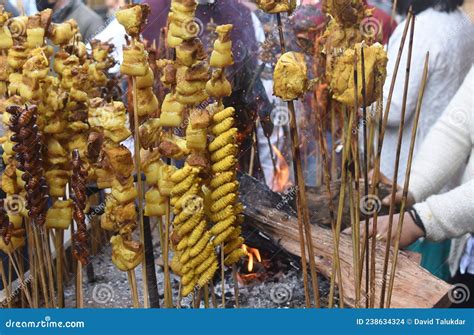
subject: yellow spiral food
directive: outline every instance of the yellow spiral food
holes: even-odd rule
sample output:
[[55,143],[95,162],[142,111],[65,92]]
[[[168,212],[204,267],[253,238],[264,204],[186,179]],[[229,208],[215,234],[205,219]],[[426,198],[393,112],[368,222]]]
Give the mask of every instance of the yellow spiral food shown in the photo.
[[181,296],[186,296],[190,294],[196,286],[202,287],[208,283],[212,278],[218,267],[217,259],[211,239],[212,235],[207,226],[205,215],[202,188],[203,182],[199,175],[203,169],[187,165],[171,175],[171,179],[175,184],[171,191],[171,201],[174,205],[174,209],[175,217],[173,223],[174,234],[178,237],[179,241],[175,248],[175,254],[171,262],[171,267],[177,274],[181,276]]
[[224,243],[225,265],[229,266],[237,262],[245,253],[240,249],[244,239],[240,235],[241,230],[239,226],[241,220],[242,206],[238,200],[238,192],[239,184],[236,180],[235,166],[237,162],[238,147],[236,143],[237,128],[234,127],[235,123],[234,115],[236,110],[230,106],[217,112],[213,115],[212,132],[215,137],[208,148],[211,153],[211,168],[213,177],[210,183],[211,193],[210,217],[214,224],[210,231],[214,237],[213,242],[214,246],[218,246]]

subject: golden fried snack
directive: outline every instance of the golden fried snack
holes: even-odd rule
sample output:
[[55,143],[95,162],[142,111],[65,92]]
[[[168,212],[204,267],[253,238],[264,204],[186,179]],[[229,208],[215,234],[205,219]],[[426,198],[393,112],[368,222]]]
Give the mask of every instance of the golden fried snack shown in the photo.
[[208,95],[218,100],[224,97],[229,97],[232,93],[232,88],[230,83],[226,77],[223,69],[217,68],[219,69],[214,70],[212,74],[211,78],[206,84],[206,91]]
[[175,215],[173,223],[173,229],[174,243],[176,258],[172,262],[173,268],[177,270],[181,277],[181,295],[186,296],[191,293],[196,285],[201,287],[209,282],[212,278],[218,267],[217,260],[214,249],[210,240],[211,235],[207,228],[207,223],[204,217],[204,206],[202,190],[202,181],[199,174],[203,169],[186,164],[183,168],[177,171],[171,175],[171,180],[176,183],[171,192],[171,203],[174,204],[174,211]]
[[[347,49],[342,56],[337,58],[335,64],[333,73],[331,77],[330,86],[333,93],[333,98],[339,102],[347,106],[354,106],[355,100],[354,63],[355,52],[360,60],[362,44],[356,44],[355,49]],[[367,106],[375,102],[380,95],[380,89],[386,78],[386,67],[388,60],[387,55],[382,45],[377,43],[371,46],[364,46],[365,66],[366,98]],[[362,89],[362,64],[358,61],[358,99],[359,105],[361,108],[363,104]]]
[[276,65],[274,72],[274,95],[286,101],[298,99],[305,91],[308,85],[307,72],[307,68],[303,54],[294,52],[287,52],[280,57]]
[[126,126],[127,117],[125,105],[121,102],[117,101],[107,102],[101,98],[94,98],[89,101],[88,121],[91,127],[104,130],[104,136],[116,143],[120,143],[131,135],[130,131]]
[[45,172],[45,177],[49,188],[49,192],[51,196],[57,198],[65,196],[65,192],[66,186],[69,180],[69,172],[66,170],[53,168]]
[[160,80],[163,84],[163,85],[167,87],[171,87],[176,84],[176,77],[177,67],[174,61],[166,59],[160,59],[156,61],[157,68],[161,71],[161,75]]
[[28,77],[34,79],[45,79],[49,71],[49,60],[46,56],[45,52],[43,48],[37,48],[31,51],[30,56],[26,61],[23,66],[23,74]]
[[193,109],[190,113],[188,125],[186,131],[186,144],[188,149],[198,151],[202,151],[206,149],[207,145],[207,128],[210,123],[210,116],[208,110],[198,109]]
[[205,61],[201,61],[194,64],[190,67],[179,67],[176,76],[177,80],[176,91],[176,100],[182,104],[194,106],[200,104],[209,97],[205,91],[206,83],[209,79],[209,64]]
[[18,45],[14,45],[12,48],[8,49],[8,55],[7,59],[8,65],[14,69],[15,70],[20,69],[24,64],[28,58],[28,54],[27,50],[24,46]]
[[163,196],[169,197],[175,184],[171,178],[172,175],[176,172],[177,168],[173,166],[162,163],[158,168],[157,181],[158,188],[160,192]]
[[159,146],[158,150],[162,156],[169,158],[176,159],[182,159],[186,157],[189,153],[189,149],[188,149],[186,144],[186,140],[181,138],[175,134],[163,133],[162,141]]
[[77,23],[74,19],[70,19],[60,24],[52,23],[49,27],[49,32],[48,36],[55,45],[64,45],[69,43],[78,32],[78,27]]
[[151,87],[154,85],[154,75],[152,70],[149,66],[146,73],[144,76],[140,76],[136,78],[136,84],[138,89],[143,89]]
[[126,241],[121,235],[116,235],[111,238],[110,242],[112,246],[112,262],[119,270],[123,271],[127,271],[132,270],[140,264],[144,256],[143,246],[140,242],[134,241]]
[[164,164],[161,159],[161,155],[158,151],[154,150],[155,151],[146,151],[141,155],[142,161],[142,166],[146,179],[146,183],[149,185],[155,185],[158,183],[159,173],[160,166]]
[[161,139],[161,123],[159,118],[150,118],[139,127],[139,137],[142,148],[146,150],[158,147]]
[[138,115],[142,117],[144,116],[151,115],[155,114],[159,112],[159,104],[158,100],[156,96],[153,92],[153,87],[148,87],[146,88],[137,90],[137,95]]
[[156,186],[152,186],[145,194],[145,198],[146,204],[144,210],[145,210],[144,215],[147,216],[162,216],[166,214],[167,206],[167,197],[161,194],[159,190]]
[[68,229],[72,221],[72,206],[73,208],[72,200],[68,199],[69,200],[59,200],[55,201],[52,207],[48,209],[46,216],[46,227],[52,229],[52,228],[57,229]]
[[141,32],[145,24],[146,24],[147,18],[150,12],[150,7],[146,4],[128,4],[118,10],[115,14],[117,20],[125,29],[128,35],[133,37],[137,37]]
[[210,184],[210,193],[208,196],[210,204],[210,217],[214,224],[210,231],[215,237],[213,240],[214,247],[225,243],[225,265],[231,265],[237,262],[243,254],[236,250],[240,249],[242,242],[239,225],[242,219],[241,214],[242,210],[242,206],[238,200],[238,193],[239,184],[236,179],[237,148],[235,121],[235,109],[231,107],[224,109],[218,109],[212,118],[212,132],[215,137],[213,141],[209,144],[209,151],[211,151],[211,157],[213,178]]
[[115,61],[111,54],[114,49],[114,44],[107,42],[103,42],[94,38],[90,43],[92,50],[92,57],[95,62],[96,67],[101,70],[109,69],[115,65]]
[[116,177],[120,179],[122,178],[126,179],[132,174],[134,169],[134,165],[131,153],[128,148],[123,145],[108,145],[104,150],[108,162]]
[[256,0],[257,6],[265,12],[273,14],[285,12],[293,12],[296,7],[296,0]]
[[355,25],[359,23],[366,17],[371,16],[371,11],[367,10],[367,6],[365,4],[363,0],[340,1],[341,0],[323,0],[322,3],[322,7],[324,12],[330,15],[340,24],[344,26],[348,26]]
[[143,44],[139,41],[133,40],[130,46],[123,46],[123,61],[120,67],[121,74],[131,76],[145,76],[147,72],[149,67],[148,62],[148,54]]
[[200,30],[199,24],[195,21],[194,16],[197,5],[196,0],[172,0],[170,11],[168,18],[169,23],[168,28],[168,33],[167,38],[168,44],[171,48],[175,48],[184,41],[191,39],[197,36]]
[[5,50],[6,50],[12,47],[13,45],[13,39],[10,31],[7,26],[1,26],[0,29],[0,49]]
[[201,61],[207,59],[207,54],[201,41],[199,38],[192,38],[192,39],[185,41],[176,47],[176,59],[179,65],[188,66],[188,67],[192,65],[196,62]]
[[45,42],[45,36],[51,22],[52,10],[50,9],[46,9],[29,17],[28,18],[26,33],[27,36],[26,45],[28,48],[32,48],[42,47]]
[[161,109],[160,122],[161,126],[168,127],[179,127],[183,121],[183,115],[186,109],[186,106],[177,101],[176,97],[172,93],[168,93],[165,97]]
[[19,46],[26,46],[23,44],[25,44],[27,36],[26,31],[27,33],[27,29],[28,17],[23,15],[21,16],[13,17],[8,20],[7,23],[8,29],[10,30],[13,40],[13,44]]
[[222,68],[230,66],[234,63],[232,52],[232,43],[230,35],[234,25],[228,24],[224,25],[217,26],[216,31],[218,37],[214,44],[213,52],[212,52],[210,60],[210,65],[213,67],[217,67]]

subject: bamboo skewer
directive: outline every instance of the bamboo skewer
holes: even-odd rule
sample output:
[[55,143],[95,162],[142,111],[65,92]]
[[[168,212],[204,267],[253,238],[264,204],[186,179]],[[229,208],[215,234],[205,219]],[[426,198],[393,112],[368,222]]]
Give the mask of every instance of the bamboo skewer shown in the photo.
[[[371,194],[377,197],[380,180],[380,167],[382,150],[384,141],[385,131],[387,126],[389,113],[390,113],[392,100],[396,82],[400,65],[402,55],[409,29],[410,22],[414,16],[411,10],[410,10],[407,17],[398,52],[393,72],[392,80],[391,82],[385,107],[385,113],[383,113],[383,119],[379,126],[379,133],[377,147],[376,155],[375,153],[374,170],[371,182]],[[372,222],[374,231],[377,231],[377,224],[378,212],[376,209],[373,214],[373,218]],[[375,254],[376,235],[372,236],[372,254]],[[361,252],[362,256],[366,251],[365,237]],[[367,234],[366,230],[363,234]]]
[[138,291],[135,273],[135,270],[129,270],[128,272],[127,270],[128,278],[129,282],[132,296],[133,307],[135,308],[139,308],[140,307],[138,295]]
[[[144,211],[143,198],[143,187],[141,163],[139,131],[138,102],[138,93],[136,81],[136,77],[132,77],[133,101],[134,127],[134,150],[135,152],[134,156],[137,179],[138,203],[139,220],[140,232],[140,239],[143,246],[145,248],[144,226],[143,209]],[[147,275],[146,257],[143,257],[142,266],[143,297],[144,307],[149,309],[149,304]]]
[[[342,165],[341,172],[341,183],[339,197],[337,217],[336,224],[336,232],[340,231],[342,223],[342,218],[344,206],[345,193],[346,191],[347,167],[350,151],[350,142],[351,140],[350,131],[353,124],[354,117],[354,113],[351,109],[349,119],[345,133]],[[331,278],[329,298],[329,308],[333,307],[334,301],[335,280],[334,275]],[[339,239],[339,234],[336,234],[336,240],[333,242],[336,244],[336,248],[338,247]],[[336,270],[334,261],[332,269],[332,273],[334,274]],[[343,289],[342,283],[339,283],[339,290]],[[343,293],[340,294],[343,296]],[[343,304],[343,301],[340,302]]]
[[56,302],[54,294],[55,293],[54,280],[53,266],[51,246],[51,241],[49,233],[53,234],[51,230],[43,228],[40,231],[40,235],[42,246],[41,250],[46,254],[44,255],[46,263],[48,274],[47,278],[49,283],[50,289],[49,287],[50,300],[53,308],[56,308]]
[[[30,309],[32,306],[32,302],[27,286],[24,281],[23,274],[21,273],[20,272],[18,267],[12,255],[9,251],[8,255],[10,262],[14,269],[18,279],[20,283],[20,288],[24,293],[28,302]],[[12,273],[8,274],[11,275],[11,274]]]
[[4,259],[0,258],[0,273],[2,281],[3,286],[5,291],[6,297],[7,306],[8,308],[12,308],[11,300],[12,300],[11,292],[11,288],[8,283],[7,280],[4,267],[3,260]]
[[[399,130],[397,149],[396,154],[395,165],[392,183],[391,197],[389,214],[388,231],[390,234],[392,230],[394,211],[395,213],[395,199],[397,190],[399,165],[405,118],[407,105],[409,81],[411,69],[411,63],[413,48],[414,31],[415,25],[415,21],[412,17],[410,35],[405,82]],[[386,282],[391,243],[391,238],[387,238],[383,269],[381,293],[380,298],[380,308],[384,307],[385,298]]]
[[[400,211],[400,215],[398,224],[396,237],[394,245],[394,250],[392,262],[392,266],[389,281],[389,287],[388,289],[386,306],[390,308],[391,299],[393,288],[398,258],[399,245],[404,221],[405,208],[408,194],[412,164],[419,120],[428,76],[429,58],[429,51],[426,56],[421,86],[419,91],[415,117],[411,135],[411,140],[408,159],[402,198]],[[389,239],[391,239],[391,235],[389,235]]]
[[[364,47],[362,44],[361,51],[362,88],[363,110],[363,139],[364,155],[363,166],[364,180],[367,181],[368,179],[368,154],[367,113],[366,85],[365,74],[365,64]],[[369,256],[370,256],[369,252],[365,252],[365,261],[366,265],[365,272],[365,278],[366,294],[371,295],[369,291],[369,273],[370,267]],[[364,198],[367,199],[369,192],[369,186],[368,182],[364,182]],[[369,218],[366,214],[365,219],[365,225],[366,231],[368,231],[369,225]],[[369,238],[367,233],[365,236],[365,243],[368,247],[369,243]],[[366,307],[369,308],[369,299],[366,299]],[[356,157],[359,159],[359,156]]]
[[38,255],[37,262],[40,274],[40,282],[42,287],[43,296],[46,308],[50,308],[51,306],[48,295],[48,290],[46,282],[46,278],[44,265],[44,261],[43,248],[39,237],[38,228],[36,227],[32,227],[34,237],[35,241],[35,250],[37,250],[36,256],[37,255]]
[[56,275],[57,297],[57,304],[59,308],[64,308],[64,295],[63,264],[63,253],[64,235],[64,231],[61,229],[56,229],[55,237],[55,245],[56,259],[55,257],[56,265]]
[[[317,100],[317,128],[319,140],[319,145],[323,162],[323,167],[326,189],[328,197],[329,210],[330,216],[331,226],[334,238],[334,241],[336,241],[336,236],[338,233],[336,229],[336,222],[335,211],[333,202],[333,198],[331,188],[331,176],[330,167],[328,159],[328,150],[326,140],[323,133],[323,121],[320,108],[319,102]],[[342,284],[342,276],[340,266],[340,262],[339,249],[337,243],[333,243],[333,256],[335,267],[335,273],[333,273],[333,277],[337,274],[338,282]],[[331,127],[331,131],[333,131],[333,127]]]
[[[165,306],[168,308],[172,308],[173,304],[173,298],[171,284],[170,280],[169,263],[169,241],[170,219],[170,214],[171,210],[169,197],[167,201],[166,218],[165,222],[164,243],[164,250],[162,250],[163,255],[164,271],[164,278],[165,300]],[[181,292],[181,289],[178,291]],[[178,294],[181,296],[181,293]]]
[[225,289],[225,264],[224,243],[221,243],[220,247],[220,251],[221,257],[220,256],[221,270],[221,288],[222,292],[221,298],[222,308],[224,309],[226,308]]
[[[290,134],[292,141],[293,166],[296,183],[298,187],[297,210],[301,252],[302,257],[301,259],[305,292],[306,306],[311,308],[310,294],[308,286],[308,278],[306,258],[306,246],[308,250],[309,261],[315,307],[320,307],[319,291],[317,274],[315,265],[315,261],[313,243],[311,236],[311,229],[309,221],[309,215],[307,201],[305,193],[306,186],[303,172],[296,118],[296,114],[293,100],[288,102],[288,109],[290,113]],[[286,52],[286,45],[283,30],[283,26],[280,13],[277,13],[277,21],[282,54]]]
[[84,308],[83,288],[82,284],[83,280],[82,265],[82,263],[78,261],[77,263],[76,274],[76,308]]
[[[232,267],[232,272],[234,284],[235,305],[237,307],[235,308],[240,308],[239,295],[239,290],[237,274],[237,268],[236,264],[233,264]],[[207,288],[207,285],[206,286]]]

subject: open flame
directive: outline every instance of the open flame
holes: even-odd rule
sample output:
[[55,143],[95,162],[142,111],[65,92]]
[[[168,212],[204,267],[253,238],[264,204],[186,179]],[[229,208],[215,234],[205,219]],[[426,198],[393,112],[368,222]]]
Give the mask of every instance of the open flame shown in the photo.
[[263,260],[261,260],[261,256],[259,250],[255,248],[252,248],[244,244],[242,246],[243,251],[244,251],[248,258],[248,264],[247,268],[248,272],[252,272],[254,265],[254,256],[259,263]]
[[286,160],[282,154],[276,146],[272,145],[275,154],[277,159],[275,165],[276,170],[273,177],[272,184],[272,190],[275,192],[284,192],[289,185],[290,173],[289,166]]

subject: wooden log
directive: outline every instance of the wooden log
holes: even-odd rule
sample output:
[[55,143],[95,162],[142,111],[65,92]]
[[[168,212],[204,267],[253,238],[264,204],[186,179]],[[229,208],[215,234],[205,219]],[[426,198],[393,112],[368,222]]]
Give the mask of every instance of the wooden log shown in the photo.
[[[241,199],[245,207],[245,214],[248,223],[268,235],[284,249],[292,254],[300,256],[297,220],[295,210],[289,205],[291,193],[282,196],[273,192],[253,178],[244,175],[240,177],[241,185]],[[421,267],[404,252],[400,252],[393,292],[391,308],[421,308],[446,307],[446,296],[452,286],[435,277]],[[312,236],[314,247],[317,269],[319,273],[328,278],[332,275],[333,240],[331,230],[317,225],[329,223],[329,218],[324,219],[323,204],[314,202],[310,208],[317,209],[317,216],[313,214]],[[355,275],[352,266],[352,242],[350,236],[341,234],[340,241],[340,258],[345,298],[345,304],[350,307],[355,307]],[[382,269],[385,250],[383,242],[376,245],[376,286],[375,299],[379,297],[382,284]],[[322,197],[316,194],[313,196]]]

